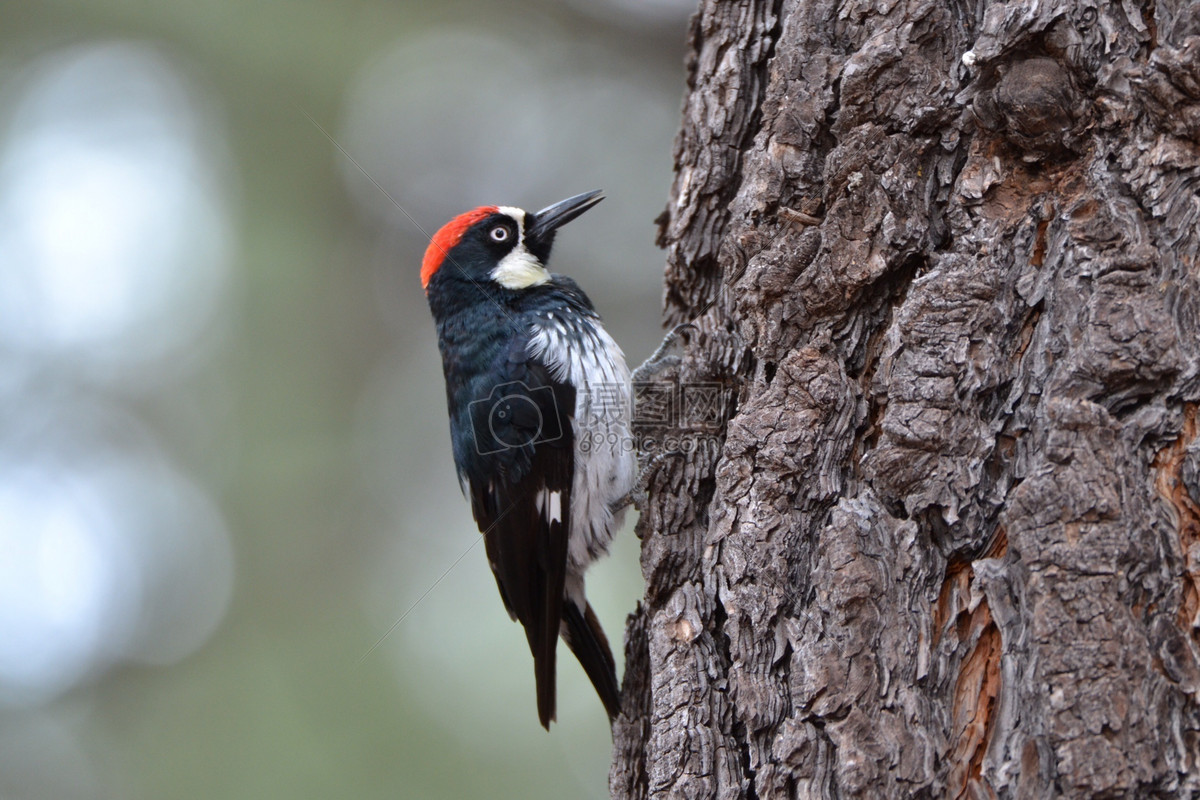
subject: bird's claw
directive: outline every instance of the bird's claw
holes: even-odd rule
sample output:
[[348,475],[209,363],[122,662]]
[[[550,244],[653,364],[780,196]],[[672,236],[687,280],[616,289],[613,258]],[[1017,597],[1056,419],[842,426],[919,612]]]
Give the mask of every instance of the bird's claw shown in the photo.
[[680,355],[670,353],[671,348],[676,344],[683,333],[695,329],[694,323],[687,322],[677,325],[669,331],[653,354],[632,372],[632,379],[635,384],[650,382],[656,374],[664,370],[678,365],[682,359]]

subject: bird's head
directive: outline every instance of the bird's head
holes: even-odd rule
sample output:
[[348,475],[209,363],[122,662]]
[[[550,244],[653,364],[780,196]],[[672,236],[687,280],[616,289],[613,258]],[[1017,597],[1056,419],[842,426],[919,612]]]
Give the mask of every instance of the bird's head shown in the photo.
[[507,206],[483,206],[455,217],[434,235],[424,255],[421,272],[422,284],[427,294],[438,284],[463,281],[479,285],[490,282],[511,290],[520,290],[546,283],[551,277],[546,267],[556,230],[603,200],[602,191],[596,190],[568,198],[534,213]]

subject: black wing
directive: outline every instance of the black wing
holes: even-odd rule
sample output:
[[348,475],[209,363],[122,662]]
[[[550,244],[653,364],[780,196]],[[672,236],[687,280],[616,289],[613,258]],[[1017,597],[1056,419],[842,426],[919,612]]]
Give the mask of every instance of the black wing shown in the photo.
[[470,421],[481,469],[467,474],[474,517],[484,535],[488,560],[509,615],[522,622],[534,660],[539,720],[546,729],[555,715],[556,649],[562,619],[573,469],[573,434],[571,425],[576,395],[571,385],[555,381],[543,363],[528,356],[522,347],[509,354],[504,382],[479,393],[490,401],[473,406]]

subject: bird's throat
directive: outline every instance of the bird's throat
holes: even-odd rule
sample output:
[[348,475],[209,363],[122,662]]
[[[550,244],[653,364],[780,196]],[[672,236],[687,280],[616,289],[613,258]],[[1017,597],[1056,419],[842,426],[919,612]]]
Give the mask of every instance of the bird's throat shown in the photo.
[[520,290],[547,283],[551,278],[550,274],[542,264],[525,246],[522,242],[506,255],[492,271],[491,276],[494,281],[505,288],[512,290]]

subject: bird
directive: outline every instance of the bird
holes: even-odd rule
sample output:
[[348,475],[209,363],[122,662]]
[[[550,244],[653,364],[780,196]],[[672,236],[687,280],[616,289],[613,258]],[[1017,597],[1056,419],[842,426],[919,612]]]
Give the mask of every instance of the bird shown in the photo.
[[556,649],[560,636],[573,652],[597,692],[612,723],[622,706],[613,655],[597,616],[585,597],[584,573],[606,551],[621,521],[637,476],[637,460],[631,436],[631,378],[623,353],[587,296],[572,278],[549,272],[547,265],[557,231],[604,199],[598,189],[573,196],[533,213],[511,206],[481,206],[455,217],[433,235],[422,260],[421,280],[435,325],[445,380],[453,458],[460,482],[484,541],[488,562],[509,616],[523,625],[533,659],[538,719],[547,731],[556,713]]

